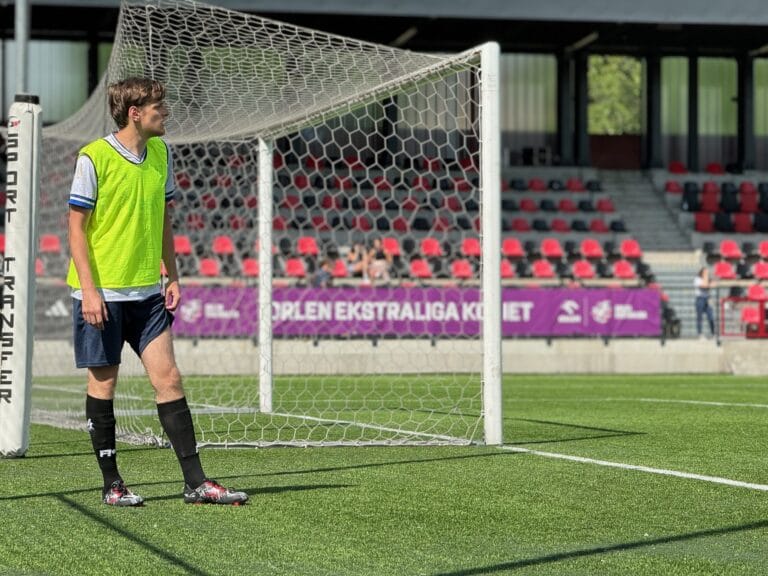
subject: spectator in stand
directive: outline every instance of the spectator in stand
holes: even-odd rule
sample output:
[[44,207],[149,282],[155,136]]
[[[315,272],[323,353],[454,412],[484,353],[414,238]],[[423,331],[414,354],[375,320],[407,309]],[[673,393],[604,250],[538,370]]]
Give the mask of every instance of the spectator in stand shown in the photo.
[[372,284],[378,281],[385,283],[390,282],[390,268],[392,264],[392,256],[384,250],[381,238],[375,238],[372,243],[367,256],[368,264],[368,276]]
[[699,338],[704,338],[702,331],[702,324],[703,316],[706,315],[711,336],[714,337],[715,331],[713,313],[709,300],[710,296],[710,288],[714,285],[709,276],[709,269],[706,267],[702,267],[694,280],[695,296],[696,324],[697,333]]
[[347,266],[350,276],[354,278],[362,278],[367,280],[368,271],[367,260],[367,253],[363,244],[355,242],[347,254],[346,259]]
[[330,286],[332,282],[332,269],[331,260],[324,258],[319,264],[318,268],[312,279],[312,286],[316,288],[326,288]]

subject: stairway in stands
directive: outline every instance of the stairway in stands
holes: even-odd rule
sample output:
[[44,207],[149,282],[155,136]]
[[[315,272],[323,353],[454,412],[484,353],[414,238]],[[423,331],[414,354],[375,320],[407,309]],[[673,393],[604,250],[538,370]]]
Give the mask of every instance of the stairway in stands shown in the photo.
[[657,280],[669,297],[669,303],[674,309],[682,324],[681,337],[686,338],[696,337],[693,280],[701,264],[701,254],[692,246],[690,234],[681,230],[677,217],[670,209],[661,194],[655,189],[649,176],[641,172],[631,171],[599,171],[598,178],[602,181],[604,189],[609,192],[630,233],[640,244],[644,252],[644,259],[650,266]]

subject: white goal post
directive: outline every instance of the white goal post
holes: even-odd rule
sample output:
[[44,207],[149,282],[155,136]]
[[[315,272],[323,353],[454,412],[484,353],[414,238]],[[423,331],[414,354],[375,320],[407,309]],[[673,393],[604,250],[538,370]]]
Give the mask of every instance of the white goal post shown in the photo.
[[[166,139],[174,150],[177,199],[172,209],[178,261],[182,279],[182,304],[174,323],[176,351],[202,446],[454,444],[502,444],[500,226],[499,46],[492,42],[456,55],[423,54],[372,44],[186,0],[124,0],[107,74],[81,111],[43,132],[43,192],[40,204],[40,258],[32,420],[61,426],[82,427],[83,375],[70,369],[68,293],[61,280],[68,257],[66,247],[48,250],[62,226],[72,167],[80,146],[114,129],[106,109],[106,85],[134,74],[163,80],[171,113]],[[116,402],[119,435],[127,441],[163,442],[150,392],[140,364],[125,350]]]

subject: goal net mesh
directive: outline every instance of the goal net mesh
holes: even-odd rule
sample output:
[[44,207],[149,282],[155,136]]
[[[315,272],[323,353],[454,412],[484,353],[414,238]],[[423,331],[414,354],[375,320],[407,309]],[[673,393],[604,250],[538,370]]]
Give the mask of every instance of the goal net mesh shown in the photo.
[[[44,131],[33,399],[34,420],[69,428],[84,426],[84,373],[72,369],[71,300],[63,280],[69,260],[66,238],[68,193],[77,153],[82,145],[115,130],[106,105],[106,85],[129,76],[148,76],[165,82],[170,113],[166,139],[173,149],[177,196],[172,208],[177,259],[182,281],[182,303],[174,323],[176,354],[202,445],[469,443],[483,441],[481,288],[479,139],[481,70],[477,50],[453,56],[422,54],[353,40],[195,2],[131,0],[123,3],[108,71],[85,105],[71,118]],[[274,340],[268,360],[273,376],[271,411],[260,411],[259,366],[267,351],[258,343],[259,139],[272,143],[272,230],[261,235],[272,242]],[[125,348],[115,404],[121,438],[137,442],[162,442],[152,390],[138,359]]]

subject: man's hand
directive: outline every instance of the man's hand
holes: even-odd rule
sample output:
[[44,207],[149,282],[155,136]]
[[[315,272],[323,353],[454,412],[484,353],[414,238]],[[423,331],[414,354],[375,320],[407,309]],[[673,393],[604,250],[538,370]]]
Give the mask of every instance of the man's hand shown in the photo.
[[85,322],[99,330],[103,330],[104,324],[108,319],[108,309],[99,292],[94,288],[82,289],[82,314]]
[[179,282],[177,281],[170,281],[165,288],[165,306],[167,310],[174,312],[178,306],[181,298]]

